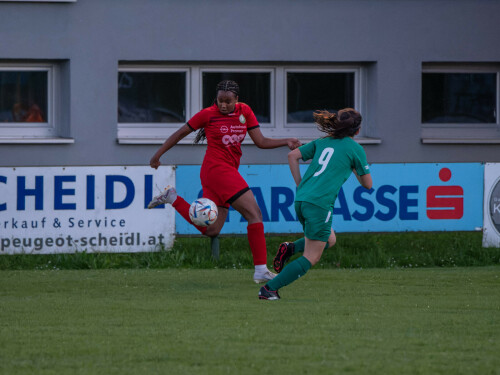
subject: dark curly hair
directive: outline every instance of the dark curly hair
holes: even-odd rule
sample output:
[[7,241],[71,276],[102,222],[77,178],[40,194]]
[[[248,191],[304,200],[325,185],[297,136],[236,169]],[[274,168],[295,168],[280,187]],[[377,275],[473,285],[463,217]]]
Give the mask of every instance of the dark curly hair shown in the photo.
[[[239,86],[237,82],[230,80],[223,80],[217,84],[215,93],[217,98],[218,91],[223,91],[232,92],[237,96],[239,96]],[[206,138],[205,129],[201,128],[197,133],[193,144],[197,144],[203,142]]]
[[224,80],[220,82],[219,82],[216,87],[216,96],[219,90],[220,91],[227,91],[232,92],[237,96],[239,96],[239,86],[237,82],[230,80]]
[[313,112],[313,118],[317,125],[319,130],[325,133],[329,136],[337,139],[354,136],[360,128],[362,120],[362,117],[360,113],[352,108],[344,108],[346,109],[339,110],[338,113],[334,113],[324,110]]

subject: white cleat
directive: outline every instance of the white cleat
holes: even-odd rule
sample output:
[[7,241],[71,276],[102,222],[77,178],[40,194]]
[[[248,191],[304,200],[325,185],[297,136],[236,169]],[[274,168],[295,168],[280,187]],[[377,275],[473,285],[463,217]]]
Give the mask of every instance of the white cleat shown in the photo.
[[261,283],[266,283],[271,280],[275,277],[277,276],[277,274],[270,272],[272,271],[267,270],[264,272],[255,272],[253,278],[254,282],[258,284]]
[[170,185],[165,188],[164,192],[154,197],[148,205],[148,209],[151,209],[158,206],[159,205],[168,204],[166,203],[171,204],[177,199],[177,196],[176,189]]

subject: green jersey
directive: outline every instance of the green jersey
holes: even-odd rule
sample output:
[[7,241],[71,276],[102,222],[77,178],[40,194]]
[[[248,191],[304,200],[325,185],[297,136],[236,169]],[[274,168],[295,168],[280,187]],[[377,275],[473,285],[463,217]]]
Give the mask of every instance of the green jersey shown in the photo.
[[311,203],[318,206],[329,210],[333,209],[334,204],[338,194],[343,184],[349,177],[354,168],[359,176],[370,173],[369,167],[366,160],[366,155],[362,147],[350,137],[339,139],[329,137],[317,139],[304,145],[299,148],[303,161],[312,160],[297,189],[296,201],[302,201]]

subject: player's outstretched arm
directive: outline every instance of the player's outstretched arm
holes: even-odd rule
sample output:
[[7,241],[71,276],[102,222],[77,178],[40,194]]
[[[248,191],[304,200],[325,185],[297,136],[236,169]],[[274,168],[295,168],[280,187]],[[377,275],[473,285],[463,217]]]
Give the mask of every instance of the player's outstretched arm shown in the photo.
[[253,141],[257,147],[261,148],[266,149],[276,148],[284,146],[288,146],[290,150],[293,150],[300,146],[301,146],[301,142],[296,138],[286,138],[280,139],[268,138],[263,135],[259,127],[257,127],[247,131]]
[[156,169],[161,165],[160,161],[160,157],[179,142],[182,139],[192,132],[192,129],[186,124],[185,124],[170,136],[157,151],[153,156],[150,161],[150,166],[155,169]]
[[357,173],[355,169],[353,169],[353,172],[361,185],[367,189],[371,189],[373,184],[371,175],[370,173],[360,176]]
[[292,176],[297,186],[300,184],[302,178],[301,177],[300,170],[299,161],[302,157],[302,155],[300,149],[296,148],[288,154],[288,161]]

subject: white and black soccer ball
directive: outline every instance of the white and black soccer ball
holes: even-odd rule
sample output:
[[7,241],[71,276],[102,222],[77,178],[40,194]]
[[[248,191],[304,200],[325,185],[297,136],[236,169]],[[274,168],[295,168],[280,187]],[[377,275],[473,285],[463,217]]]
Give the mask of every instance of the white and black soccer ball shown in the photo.
[[207,226],[214,223],[216,221],[218,214],[218,210],[216,204],[212,200],[205,198],[197,198],[191,205],[189,211],[189,215],[192,223],[198,226]]

